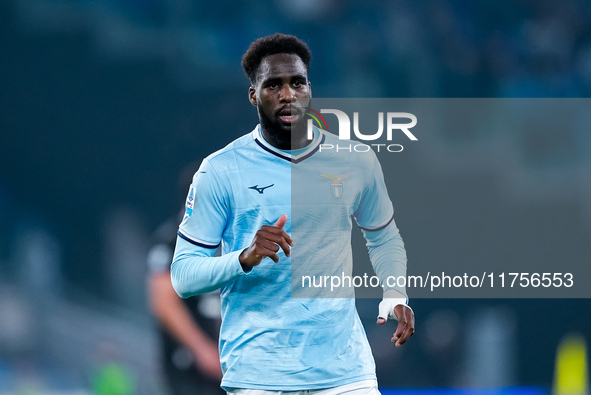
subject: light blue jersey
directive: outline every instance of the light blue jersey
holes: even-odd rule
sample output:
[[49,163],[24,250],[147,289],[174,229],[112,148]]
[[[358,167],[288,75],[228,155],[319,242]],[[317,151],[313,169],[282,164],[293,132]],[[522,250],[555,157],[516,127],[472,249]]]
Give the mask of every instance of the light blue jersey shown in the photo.
[[[378,276],[406,274],[406,257],[403,245],[393,221],[393,208],[388,196],[379,164],[373,152],[345,154],[320,149],[321,144],[338,144],[336,136],[316,130],[314,141],[304,149],[289,153],[274,148],[263,139],[258,128],[206,158],[195,175],[188,195],[186,214],[180,226],[172,271],[173,286],[184,297],[221,288],[222,322],[220,338],[220,354],[223,373],[222,387],[279,390],[285,391],[328,388],[375,378],[375,366],[367,339],[352,298],[315,298],[294,294],[292,287],[292,269],[301,274],[313,267],[329,274],[343,270],[350,273],[352,265],[350,238],[353,216],[365,233],[388,228],[393,236],[386,243],[381,240],[374,245],[389,244],[393,249],[386,252],[374,251],[372,261]],[[241,252],[248,247],[262,225],[273,225],[282,214],[287,214],[288,220],[284,228],[293,238],[292,258],[279,251],[280,262],[276,263],[267,258],[246,274],[237,260]],[[221,242],[222,257],[212,257]]]

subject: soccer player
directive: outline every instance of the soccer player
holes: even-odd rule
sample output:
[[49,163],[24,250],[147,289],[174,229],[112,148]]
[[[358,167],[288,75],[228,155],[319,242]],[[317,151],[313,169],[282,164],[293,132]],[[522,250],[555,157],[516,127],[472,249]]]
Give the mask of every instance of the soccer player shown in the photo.
[[[373,152],[343,154],[319,150],[321,144],[338,144],[338,138],[315,127],[312,140],[308,139],[304,110],[311,101],[311,86],[308,77],[311,54],[306,44],[296,37],[277,33],[252,42],[241,63],[250,81],[249,100],[257,108],[260,122],[252,131],[206,158],[194,176],[186,202],[186,213],[180,225],[171,273],[174,288],[182,298],[221,288],[222,318],[219,349],[223,374],[222,387],[231,394],[245,395],[266,391],[312,391],[324,394],[379,394],[371,351],[352,298],[292,298],[292,266],[301,267],[350,270],[352,264],[350,238],[353,217],[364,233],[373,267],[380,279],[406,274],[406,253],[393,217],[394,210],[387,193],[380,166]],[[379,306],[378,325],[396,317],[399,323],[391,340],[401,347],[414,332],[414,314],[407,304],[405,290],[385,287],[384,298]],[[223,256],[213,257],[214,250],[221,244]],[[340,178],[340,186],[330,180]]]

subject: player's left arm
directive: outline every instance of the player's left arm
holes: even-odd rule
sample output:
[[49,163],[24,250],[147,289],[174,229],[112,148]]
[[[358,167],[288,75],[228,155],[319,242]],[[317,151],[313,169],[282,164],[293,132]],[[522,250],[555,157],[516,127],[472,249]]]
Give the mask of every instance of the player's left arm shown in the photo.
[[400,282],[395,280],[401,276],[406,277],[406,265],[407,259],[403,241],[393,219],[385,228],[374,231],[362,230],[367,243],[370,259],[375,272],[380,280],[384,290],[383,300],[379,303],[377,324],[382,325],[390,318],[398,320],[397,328],[391,340],[399,347],[407,341],[414,332],[415,328],[414,312],[408,305],[408,300],[405,287],[399,287]]
[[390,318],[398,319],[398,325],[392,339],[398,347],[405,343],[414,332],[415,328],[414,314],[408,303],[405,287],[401,287],[396,279],[400,277],[406,277],[407,257],[402,238],[394,220],[394,209],[388,194],[380,164],[373,154],[373,167],[367,178],[368,182],[359,205],[354,214],[356,220],[360,227],[367,242],[367,246],[371,262],[375,272],[381,282],[384,292],[384,297],[379,307],[378,324],[383,325]]

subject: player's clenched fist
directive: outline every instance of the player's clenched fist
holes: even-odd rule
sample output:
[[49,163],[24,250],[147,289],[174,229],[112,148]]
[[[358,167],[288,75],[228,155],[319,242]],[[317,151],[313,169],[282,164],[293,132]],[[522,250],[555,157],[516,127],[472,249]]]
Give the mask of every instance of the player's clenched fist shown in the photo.
[[290,256],[290,246],[294,245],[292,239],[283,228],[287,221],[287,215],[283,213],[273,226],[263,225],[257,232],[250,246],[241,253],[239,260],[244,269],[249,269],[259,264],[266,257],[270,258],[276,263],[280,261],[277,253],[281,248],[286,256]]

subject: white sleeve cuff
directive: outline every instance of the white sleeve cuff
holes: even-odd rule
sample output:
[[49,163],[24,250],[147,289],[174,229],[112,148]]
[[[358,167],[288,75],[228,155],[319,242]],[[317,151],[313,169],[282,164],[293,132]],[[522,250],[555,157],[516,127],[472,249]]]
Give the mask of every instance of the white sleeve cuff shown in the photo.
[[398,305],[403,305],[409,307],[407,302],[407,298],[401,296],[403,295],[397,291],[393,290],[389,290],[384,293],[384,296],[378,307],[379,313],[378,318],[390,319],[389,318],[397,320],[398,319],[394,313],[394,308]]

